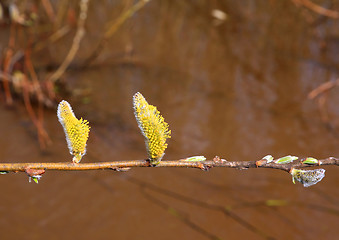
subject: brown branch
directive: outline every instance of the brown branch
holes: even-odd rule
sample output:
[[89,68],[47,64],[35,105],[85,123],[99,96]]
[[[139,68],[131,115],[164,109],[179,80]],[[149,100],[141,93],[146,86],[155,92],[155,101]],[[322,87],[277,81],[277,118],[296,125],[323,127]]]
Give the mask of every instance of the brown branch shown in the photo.
[[[222,159],[218,161],[215,159],[209,161],[197,162],[183,161],[186,159],[180,160],[162,161],[155,167],[170,167],[193,168],[197,168],[205,171],[211,169],[209,168],[217,167],[236,168],[242,170],[252,168],[268,168],[281,170],[289,172],[294,168],[302,168],[313,167],[321,165],[334,165],[339,166],[339,158],[330,157],[328,158],[319,160],[319,165],[312,165],[304,164],[300,161],[296,161],[286,164],[279,164],[272,162],[268,163],[264,163],[261,161],[227,161]],[[76,164],[71,162],[47,163],[0,163],[0,171],[11,171],[15,172],[22,171],[26,171],[27,169],[46,170],[74,171],[97,170],[109,169],[119,171],[123,171],[128,168],[137,167],[153,167],[148,160],[127,160],[125,161],[102,162],[90,163],[80,163]]]
[[330,126],[330,121],[329,117],[328,110],[326,107],[327,102],[329,95],[329,91],[333,89],[334,88],[339,86],[339,79],[338,79],[334,81],[329,81],[324,83],[320,85],[314,89],[308,94],[308,98],[313,100],[316,99],[320,113],[322,121],[326,124]]
[[72,45],[66,57],[63,62],[59,67],[53,74],[49,79],[49,81],[54,82],[58,80],[64,73],[70,64],[73,60],[80,47],[80,43],[85,34],[85,22],[87,18],[88,4],[89,0],[81,0],[80,3],[80,11],[79,15],[78,20],[77,30],[73,40]]
[[41,1],[46,13],[48,16],[51,22],[54,22],[55,20],[55,13],[51,3],[49,0],[43,0]]
[[307,8],[314,12],[323,16],[324,16],[336,19],[337,18],[339,18],[339,12],[337,11],[332,10],[328,9],[325,8],[316,4],[309,0],[291,0],[297,5],[302,5]]
[[13,99],[10,90],[9,81],[6,76],[11,73],[10,72],[11,62],[14,54],[15,40],[16,31],[15,30],[15,24],[12,24],[10,28],[10,35],[9,39],[8,48],[5,53],[4,63],[3,64],[3,68],[5,75],[4,79],[3,80],[3,88],[4,88],[6,104],[11,105],[13,104]]
[[339,79],[335,80],[337,81],[329,81],[322,84],[313,90],[308,94],[308,98],[310,99],[314,99],[315,98],[321,94],[322,94],[328,91],[337,86],[339,86]]
[[42,121],[39,120],[34,111],[30,100],[27,79],[27,78],[24,74],[23,79],[23,94],[22,92],[25,107],[33,123],[37,130],[38,138],[40,146],[44,149],[46,147],[46,143],[51,141],[49,137],[42,124]]
[[40,51],[46,47],[51,45],[55,42],[62,38],[63,37],[71,30],[70,26],[66,25],[57,30],[46,39],[46,41],[42,41],[40,40],[34,43],[33,45],[33,49],[35,52]]
[[91,64],[100,54],[106,44],[108,40],[113,34],[117,32],[117,31],[121,26],[147,3],[151,0],[140,0],[134,5],[130,8],[125,11],[115,20],[110,22],[109,24],[110,26],[106,31],[96,47],[93,51],[91,55],[84,61],[83,65],[86,66]]

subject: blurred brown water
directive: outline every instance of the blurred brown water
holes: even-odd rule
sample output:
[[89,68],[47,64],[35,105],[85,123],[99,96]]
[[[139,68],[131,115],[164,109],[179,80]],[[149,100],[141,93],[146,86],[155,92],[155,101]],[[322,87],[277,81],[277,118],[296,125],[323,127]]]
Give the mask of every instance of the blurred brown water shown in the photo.
[[[326,107],[329,115],[327,123],[322,120],[316,101],[308,99],[308,93],[321,84],[338,78],[339,34],[338,21],[321,16],[287,1],[163,1],[150,2],[123,25],[109,41],[97,61],[90,66],[70,68],[63,77],[73,95],[66,98],[72,105],[76,115],[89,120],[91,128],[88,150],[83,162],[142,159],[146,157],[143,140],[135,121],[132,108],[132,95],[139,90],[151,104],[156,105],[170,126],[172,134],[164,159],[176,159],[196,155],[203,155],[210,159],[217,155],[231,161],[257,160],[268,154],[279,157],[291,154],[302,157],[312,156],[318,158],[339,156],[339,87],[329,91]],[[1,239],[248,239],[333,239],[338,235],[339,199],[337,167],[326,167],[326,176],[323,181],[309,188],[303,188],[301,184],[293,185],[289,175],[281,171],[257,169],[246,170],[216,169],[206,172],[190,169],[133,169],[125,173],[105,171],[81,172],[47,172],[38,184],[28,183],[27,176],[21,173],[1,176],[0,221]],[[8,109],[2,104],[0,118],[0,158],[2,162],[55,162],[71,160],[62,131],[54,110],[45,112],[45,126],[54,143],[44,151],[40,151],[34,127],[19,100],[13,109]],[[135,1],[106,1],[101,4],[91,1],[85,36],[74,64],[79,67],[97,43],[106,23],[129,7]],[[69,35],[36,56],[36,64],[42,68],[52,62],[60,64],[69,50],[73,35]],[[226,21],[218,22],[212,13],[215,8],[227,13]],[[6,39],[1,41],[1,48],[7,43]],[[332,4],[330,8],[339,9],[338,5]]]

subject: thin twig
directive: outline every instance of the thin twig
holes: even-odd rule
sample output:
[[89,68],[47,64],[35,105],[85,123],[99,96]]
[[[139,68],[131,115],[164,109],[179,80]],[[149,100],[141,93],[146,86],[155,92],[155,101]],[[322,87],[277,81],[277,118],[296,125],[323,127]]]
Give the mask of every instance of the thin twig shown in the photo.
[[339,79],[338,79],[334,81],[329,81],[322,84],[310,92],[309,91],[308,98],[313,100],[316,99],[320,113],[322,121],[329,126],[331,125],[330,122],[328,110],[326,107],[326,105],[328,101],[329,95],[329,91],[333,89],[334,88],[339,86]]
[[90,64],[97,58],[104,47],[108,39],[121,27],[124,22],[131,17],[138,11],[147,3],[151,0],[141,0],[121,14],[116,20],[112,21],[109,23],[110,27],[106,31],[103,36],[99,43],[92,53],[85,61],[83,65],[86,66]]
[[[90,163],[81,163],[75,164],[71,162],[47,163],[0,163],[0,171],[26,171],[27,168],[34,169],[69,171],[76,171],[97,170],[110,169],[119,171],[134,167],[153,167],[148,160],[127,160],[125,161],[102,162]],[[171,161],[162,161],[154,168],[165,167],[194,168],[205,170],[209,170],[210,168],[217,167],[236,168],[242,170],[252,168],[268,168],[281,170],[289,172],[294,168],[300,168],[315,167],[315,165],[304,164],[300,161],[296,161],[286,164],[280,164],[272,162],[258,165],[258,161],[229,161],[223,160],[219,162],[214,160],[199,162],[194,162],[179,160],[175,160]],[[328,158],[319,160],[319,165],[334,165],[339,166],[339,158],[329,157]]]
[[33,49],[35,52],[44,49],[45,47],[50,45],[57,41],[63,37],[71,30],[70,26],[66,25],[57,30],[50,36],[48,38],[46,41],[38,41],[34,44]]
[[48,0],[43,0],[41,1],[44,8],[51,22],[54,22],[55,20],[55,13],[52,5],[50,1]]
[[313,90],[308,94],[308,98],[310,99],[314,99],[315,98],[321,94],[322,94],[337,86],[339,86],[339,79],[335,80],[337,81],[329,81],[322,84]]
[[129,9],[120,15],[119,18],[112,23],[110,23],[111,27],[105,32],[104,37],[106,39],[110,38],[120,27],[127,19],[131,17],[147,3],[151,0],[141,0],[138,2]]
[[81,0],[80,3],[80,11],[79,15],[78,20],[77,30],[73,40],[72,45],[66,57],[63,62],[59,67],[53,74],[49,79],[50,81],[54,82],[58,80],[64,73],[74,58],[80,46],[80,43],[85,34],[85,27],[84,29],[86,19],[87,19],[88,4],[89,0]]
[[309,0],[292,0],[296,5],[300,5],[300,4],[314,12],[323,16],[324,16],[336,19],[337,18],[339,18],[339,12],[337,11],[332,10],[328,9],[325,8],[316,4]]
[[17,25],[13,24],[12,24],[10,28],[10,36],[8,46],[8,48],[5,53],[5,58],[3,66],[5,75],[4,74],[5,77],[3,79],[3,86],[5,94],[6,103],[9,105],[12,105],[13,103],[13,99],[10,90],[9,81],[6,76],[11,73],[10,72],[11,64],[14,53],[16,28],[15,26]]
[[63,19],[64,19],[67,13],[68,7],[68,6],[70,3],[70,1],[66,0],[62,0],[58,2],[58,8],[56,16],[55,26],[55,29],[59,29],[61,27]]
[[52,142],[51,141],[48,135],[43,126],[43,123],[36,115],[31,104],[30,98],[29,96],[28,81],[26,76],[24,74],[23,82],[24,80],[23,89],[23,98],[26,109],[33,123],[37,130],[38,138],[40,146],[44,149],[46,146],[46,144],[50,144]]

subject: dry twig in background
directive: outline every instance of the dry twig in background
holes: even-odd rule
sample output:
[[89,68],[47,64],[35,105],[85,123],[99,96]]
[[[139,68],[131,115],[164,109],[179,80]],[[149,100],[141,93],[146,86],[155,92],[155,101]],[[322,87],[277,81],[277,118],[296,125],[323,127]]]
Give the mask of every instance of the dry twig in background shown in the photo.
[[301,5],[320,15],[336,19],[337,18],[339,18],[339,12],[337,11],[332,10],[328,9],[325,8],[316,4],[309,0],[292,0],[297,6],[300,5]]
[[320,113],[322,121],[327,124],[329,124],[330,120],[329,114],[327,109],[326,106],[328,98],[328,95],[329,91],[338,86],[339,86],[339,79],[335,80],[337,81],[329,81],[322,84],[313,90],[308,94],[308,98],[313,100],[316,99]]
[[104,34],[104,35],[97,46],[93,51],[91,55],[86,59],[83,65],[86,66],[90,64],[97,58],[104,47],[108,39],[121,27],[124,22],[131,17],[138,11],[147,3],[151,0],[141,0],[124,12],[118,17],[118,19],[112,21],[107,25],[111,25],[108,29]]
[[59,67],[52,75],[49,79],[49,81],[55,82],[56,81],[61,77],[74,58],[80,46],[80,43],[85,34],[85,27],[84,29],[86,19],[87,19],[88,4],[89,0],[81,0],[80,3],[80,11],[78,19],[77,30],[73,40],[72,45],[66,57],[63,62]]

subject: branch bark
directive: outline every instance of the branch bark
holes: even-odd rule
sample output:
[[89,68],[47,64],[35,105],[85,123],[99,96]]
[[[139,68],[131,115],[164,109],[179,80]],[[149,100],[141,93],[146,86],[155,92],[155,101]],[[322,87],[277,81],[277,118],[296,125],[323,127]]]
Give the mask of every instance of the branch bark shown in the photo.
[[[259,168],[268,168],[281,170],[289,172],[294,168],[303,168],[314,167],[322,165],[334,165],[339,166],[339,158],[329,157],[325,159],[318,160],[320,164],[314,165],[305,164],[298,160],[291,163],[285,164],[279,164],[272,162],[266,164],[264,160],[254,161],[227,161],[217,157],[212,160],[197,162],[184,161],[186,159],[166,161],[161,161],[155,168],[164,167],[198,168],[206,171],[214,167],[219,167],[234,168],[242,170],[242,169]],[[76,171],[99,170],[109,169],[119,171],[124,171],[134,167],[153,167],[148,160],[128,160],[126,161],[100,162],[92,163],[77,163],[77,164],[70,162],[48,163],[0,163],[0,171],[5,172],[5,171],[12,172],[25,172],[29,169],[40,170]]]

